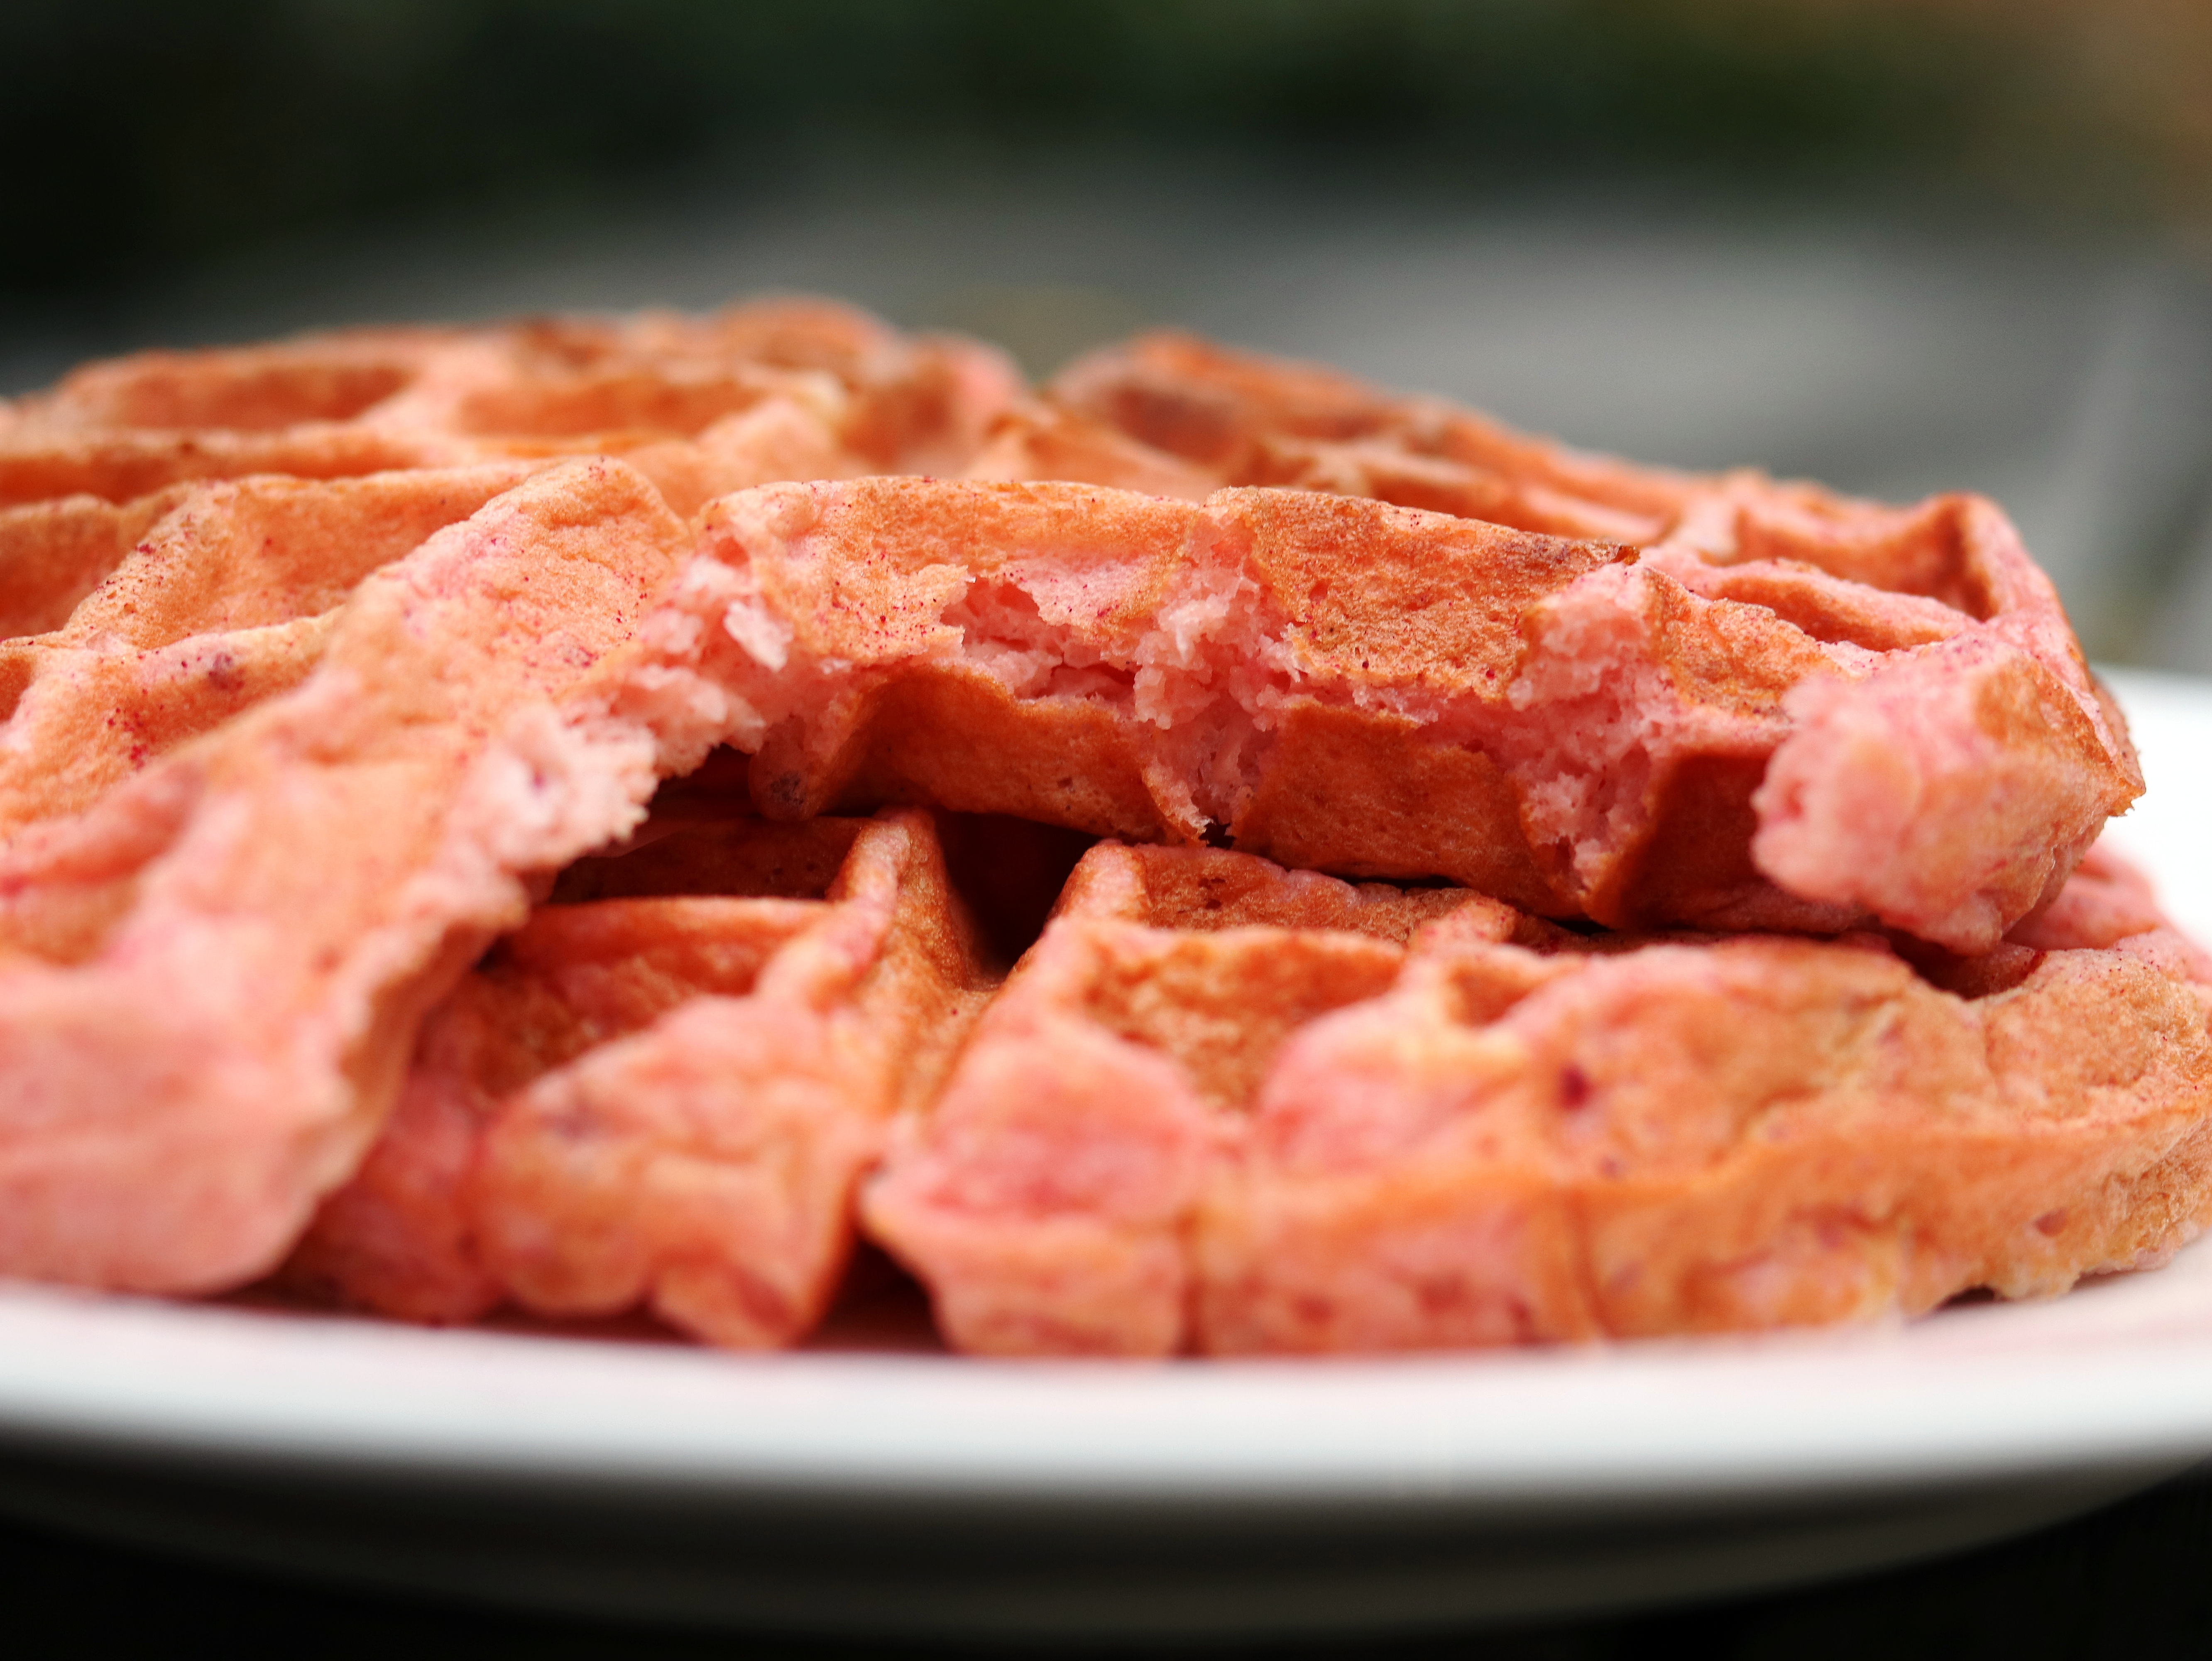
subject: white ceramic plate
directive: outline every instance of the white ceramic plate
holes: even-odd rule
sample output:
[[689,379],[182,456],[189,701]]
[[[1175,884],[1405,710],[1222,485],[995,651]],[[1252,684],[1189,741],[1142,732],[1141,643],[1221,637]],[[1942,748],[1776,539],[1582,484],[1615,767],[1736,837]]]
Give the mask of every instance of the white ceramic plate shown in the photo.
[[[20,1287],[0,1293],[0,1503],[21,1514],[185,1548],[507,1601],[830,1629],[1191,1634],[1403,1625],[1613,1607],[1833,1573],[1993,1537],[2079,1510],[2212,1455],[2212,1241],[2156,1274],[2105,1280],[2050,1304],[1957,1305],[1910,1327],[1533,1354],[1349,1362],[1002,1366],[896,1350],[739,1358],[662,1343],[483,1331],[447,1332],[240,1308],[178,1306]],[[2212,938],[2212,873],[2196,858],[2212,805],[2212,683],[2116,673],[2154,788],[2112,835],[2157,873],[2177,920]]]

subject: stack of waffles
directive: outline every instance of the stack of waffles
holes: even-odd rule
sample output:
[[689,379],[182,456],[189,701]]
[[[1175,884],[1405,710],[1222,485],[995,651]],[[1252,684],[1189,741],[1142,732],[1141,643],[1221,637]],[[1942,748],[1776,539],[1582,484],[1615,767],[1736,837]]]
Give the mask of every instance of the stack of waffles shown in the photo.
[[868,1242],[920,1281],[945,1341],[970,1353],[1172,1355],[1462,1347],[1802,1324],[1922,1312],[1966,1290],[2046,1296],[2092,1273],[2155,1265],[2212,1218],[2212,967],[2095,838],[2142,788],[2122,717],[2088,672],[2053,592],[1997,508],[1969,496],[1884,508],[1749,472],[1696,477],[1577,454],[1455,407],[1165,334],[1094,354],[1033,392],[1000,354],[811,301],[720,313],[347,334],[93,365],[0,417],[0,1275],[179,1295],[262,1286],[426,1322],[629,1311],[733,1348],[805,1341]]

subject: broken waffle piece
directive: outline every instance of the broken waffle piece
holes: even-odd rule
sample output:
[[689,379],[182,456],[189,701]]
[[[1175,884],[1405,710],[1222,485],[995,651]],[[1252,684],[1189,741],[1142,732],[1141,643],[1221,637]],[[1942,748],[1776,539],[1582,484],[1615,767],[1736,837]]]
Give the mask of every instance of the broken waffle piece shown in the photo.
[[1972,999],[1931,986],[1874,935],[1844,939],[1583,936],[1452,891],[1356,889],[1224,851],[1100,847],[1086,858],[1058,916],[983,1019],[931,1110],[906,1125],[863,1200],[866,1229],[927,1283],[943,1332],[957,1348],[1000,1354],[1374,1352],[1774,1327],[1916,1314],[1974,1287],[2018,1298],[2062,1292],[2082,1274],[2157,1263],[2212,1216],[2212,995],[2156,927],[2101,947],[2021,948],[2007,987]]
[[1308,491],[1229,489],[1197,504],[1079,484],[868,479],[760,487],[709,504],[697,557],[647,635],[658,697],[682,679],[716,736],[755,753],[751,788],[763,812],[786,818],[896,800],[1019,815],[1127,839],[1194,843],[1217,837],[1287,864],[1355,876],[1449,878],[1534,911],[1629,928],[1841,929],[1867,920],[1978,952],[2053,894],[2103,824],[2141,788],[2124,727],[2090,680],[2049,589],[1994,508],[1962,498],[1893,518],[1888,575],[1928,563],[1970,606],[1862,582],[1868,548],[1822,543],[1824,520],[1808,519],[1790,557],[1726,566]]
[[559,864],[630,829],[652,789],[656,751],[649,736],[605,716],[602,678],[685,548],[684,531],[642,477],[617,463],[581,460],[533,475],[366,577],[336,610],[306,678],[177,745],[82,809],[18,828],[0,848],[0,1273],[147,1291],[209,1291],[250,1280],[279,1261],[324,1193],[347,1177],[389,1110],[422,1011],[526,907],[523,873]]
[[871,821],[824,818],[790,826],[755,820],[682,825],[619,856],[587,859],[565,872],[549,904],[495,948],[429,1016],[398,1109],[354,1180],[327,1202],[286,1269],[291,1282],[407,1319],[466,1321],[509,1299],[545,1315],[603,1315],[643,1305],[679,1328],[726,1348],[776,1347],[804,1335],[821,1317],[851,1249],[853,1190],[894,1110],[924,1098],[989,983],[948,881],[931,819],[908,809]]
[[[1995,505],[1972,496],[1938,496],[1911,508],[1888,508],[1745,470],[1705,476],[1630,464],[1527,436],[1439,399],[1391,396],[1336,372],[1160,332],[1085,356],[1061,372],[1045,400],[1066,420],[1097,428],[1225,485],[1282,485],[1376,498],[1540,532],[1638,545],[1638,575],[1562,596],[1530,622],[1551,640],[1570,677],[1615,682],[1583,713],[1628,791],[1674,790],[1698,803],[1715,834],[1656,838],[1650,858],[1701,896],[1644,911],[1643,919],[1723,927],[1821,926],[1712,902],[1743,874],[1733,857],[1711,853],[1747,832],[1756,871],[1788,892],[1824,907],[1855,908],[1963,952],[1986,951],[2013,922],[2053,895],[2100,824],[2142,788],[2122,721],[2090,676],[2052,589]],[[1698,757],[1671,787],[1669,758],[1620,734],[1608,703],[1638,706],[1644,660],[1680,680],[1683,652],[1747,654],[1754,697],[1765,653],[1721,618],[1728,603],[1764,610],[1820,642],[1829,665],[1802,678],[1783,668],[1784,731],[1761,765],[1749,755]],[[1620,651],[1616,637],[1639,609],[1657,647]],[[1572,685],[1529,684],[1536,702],[1577,696]],[[1673,607],[1674,585],[1719,609]],[[1632,920],[1601,900],[1590,914],[1610,922]]]

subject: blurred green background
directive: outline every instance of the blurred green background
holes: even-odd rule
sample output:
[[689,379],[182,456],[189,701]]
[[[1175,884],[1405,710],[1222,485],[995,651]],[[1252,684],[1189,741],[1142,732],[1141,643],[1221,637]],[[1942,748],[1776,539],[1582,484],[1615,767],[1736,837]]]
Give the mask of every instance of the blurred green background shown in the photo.
[[680,0],[213,0],[194,6],[15,0],[0,9],[0,133],[12,158],[0,251],[0,393],[32,388],[93,354],[352,321],[724,299],[766,288],[836,291],[913,325],[955,325],[1002,339],[1040,374],[1082,348],[1149,322],[1174,322],[1462,398],[1580,442],[1694,465],[1750,462],[1893,497],[1958,484],[1998,495],[2058,580],[2094,651],[2212,672],[2212,7],[2199,0],[778,0],[748,6]]
[[19,295],[138,282],[256,240],[426,207],[575,204],[690,174],[757,186],[813,146],[1012,149],[1103,139],[1268,148],[1322,167],[1360,158],[1474,197],[1547,176],[1703,171],[1771,190],[1879,184],[1902,174],[2104,219],[2203,210],[2209,186],[2211,8],[2124,0],[1991,4],[1819,0],[811,0],[751,4],[658,0],[206,0],[189,7],[17,0],[0,11],[0,130],[16,163],[1,281]]

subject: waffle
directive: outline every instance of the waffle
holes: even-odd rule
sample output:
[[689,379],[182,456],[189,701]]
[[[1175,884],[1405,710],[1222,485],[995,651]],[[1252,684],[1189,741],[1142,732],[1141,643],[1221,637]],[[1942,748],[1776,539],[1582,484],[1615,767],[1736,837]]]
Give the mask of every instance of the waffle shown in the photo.
[[711,503],[654,672],[697,681],[699,699],[727,703],[716,736],[753,752],[757,803],[781,818],[903,800],[1034,818],[1130,840],[1229,843],[1291,865],[1362,877],[1447,877],[1533,911],[1611,926],[1837,931],[1869,922],[1975,952],[2051,897],[2103,824],[2142,785],[2123,724],[2087,673],[2050,588],[1993,506],[1952,497],[1885,520],[1884,575],[1945,573],[1953,600],[1863,581],[1875,555],[1799,508],[1785,558],[1772,511],[1761,558],[1717,565],[1674,543],[1643,552],[1310,490],[1231,488],[1196,503],[1076,484],[865,479],[760,487]]
[[698,319],[657,312],[611,319],[553,319],[474,329],[369,328],[232,350],[149,353],[81,368],[46,394],[0,405],[0,508],[82,496],[122,504],[182,482],[269,473],[324,479],[404,469],[592,454],[621,455],[654,481],[676,512],[688,514],[708,496],[769,479],[891,472],[957,472],[972,459],[989,423],[1012,404],[1020,383],[1008,360],[990,348],[949,338],[906,338],[860,313],[823,301],[755,303]]
[[[1996,506],[1972,496],[1941,496],[1911,508],[1887,508],[1747,471],[1707,476],[1634,465],[1529,437],[1439,399],[1390,397],[1328,369],[1231,350],[1163,332],[1070,364],[1048,397],[1060,419],[1088,424],[1229,485],[1282,485],[1364,496],[1550,533],[1636,544],[1642,565],[1705,600],[1763,606],[1845,657],[1871,652],[1790,699],[1796,728],[1764,769],[1689,782],[1687,790],[1740,822],[1755,819],[1753,864],[1789,892],[1832,904],[1860,904],[1887,922],[1943,911],[1945,899],[1973,894],[1946,916],[1902,925],[1968,950],[1984,950],[2022,912],[2021,896],[2047,900],[2106,817],[2141,791],[2141,776],[2123,724],[2088,672],[2053,590]],[[2049,868],[2033,851],[2039,839],[2063,851]],[[1680,868],[1686,850],[1662,843],[1659,855]],[[1729,925],[1724,910],[1694,921]]]
[[[2124,736],[2002,516],[1971,497],[1884,510],[1744,475],[1705,479],[1595,460],[1321,373],[1154,338],[1089,360],[1034,399],[988,348],[901,336],[842,308],[793,301],[720,313],[345,334],[93,366],[0,417],[0,1273],[131,1290],[217,1292],[262,1277],[416,1320],[467,1321],[502,1303],[561,1317],[640,1307],[723,1346],[789,1343],[818,1320],[854,1237],[854,1187],[890,1145],[863,1220],[927,1278],[957,1345],[1010,1352],[1372,1348],[1789,1323],[1923,1306],[1960,1285],[2045,1292],[2100,1265],[2148,1261],[2197,1225],[2208,968],[2166,931],[2137,879],[2082,852],[2140,783]],[[1880,1008],[1925,1069],[1889,1090],[1863,1011]],[[1082,844],[1102,835],[1043,939],[993,1000]],[[1607,1070],[1629,1050],[1666,1061],[1642,1085]]]
[[994,1354],[1251,1354],[1451,1348],[1802,1324],[1920,1312],[1969,1287],[2024,1298],[2062,1292],[2082,1274],[2157,1262],[2212,1218],[2212,972],[2144,904],[2141,885],[2100,860],[2039,923],[2046,945],[1914,967],[1878,939],[1581,935],[1465,892],[1352,886],[1231,852],[1101,845],[1085,859],[1043,938],[988,1012],[928,1115],[909,1125],[865,1195],[866,1227],[927,1283],[942,1332],[959,1349]]
[[83,812],[155,758],[303,679],[327,647],[343,599],[361,581],[521,481],[528,469],[511,465],[387,473],[331,484],[278,478],[176,488],[119,508],[83,496],[17,511],[0,531],[0,569],[25,563],[53,579],[46,593],[21,593],[23,618],[50,622],[65,594],[71,605],[59,626],[0,641],[0,696],[8,712],[7,745],[0,751],[0,837],[44,819]]
[[[495,935],[521,922],[526,897],[518,873],[559,864],[631,828],[653,781],[651,741],[599,715],[611,663],[687,546],[683,527],[641,474],[604,460],[571,462],[535,473],[360,581],[331,613],[254,662],[286,689],[234,711],[192,705],[215,722],[77,806],[18,826],[0,846],[0,1262],[12,1274],[122,1287],[183,1292],[237,1284],[280,1259],[324,1192],[348,1174],[389,1109],[420,1013]],[[211,609],[239,608],[240,630],[187,636],[169,652],[300,630],[299,621],[266,623],[288,597],[252,582],[212,587]],[[411,502],[415,526],[452,513],[495,482],[477,477],[459,496],[366,497]],[[241,650],[232,670],[210,661],[201,678],[243,699],[256,690]],[[155,607],[136,614],[160,635],[180,633],[180,620]],[[87,672],[64,663],[52,683],[66,695]]]
[[[1519,434],[1440,399],[1396,398],[1323,367],[1236,351],[1187,335],[1160,331],[1071,362],[1048,389],[1043,407],[1060,422],[1082,423],[1195,472],[1215,485],[1282,485],[1368,496],[1571,538],[1650,545],[1663,541],[1721,482],[1590,456]],[[1738,473],[1725,480],[1754,509],[1760,501],[1838,506],[1823,493],[1774,488],[1754,474]],[[1718,552],[1725,523],[1709,531],[1699,548]]]
[[962,475],[970,480],[1017,482],[1079,481],[1146,494],[1198,501],[1220,488],[1222,481],[1208,470],[1146,444],[1103,423],[1041,401],[1025,400],[998,419],[986,444]]
[[148,354],[82,370],[0,412],[0,1264],[11,1273],[155,1291],[207,1290],[250,1279],[282,1257],[325,1192],[347,1177],[389,1110],[421,1013],[494,936],[520,921],[526,876],[628,830],[661,770],[695,764],[606,711],[618,658],[686,545],[679,518],[708,496],[767,478],[966,464],[1017,381],[1001,355],[963,342],[905,338],[847,308],[798,301],[746,307],[696,321],[662,314],[454,330],[369,330],[238,350]]
[[644,1303],[675,1326],[730,1348],[782,1345],[819,1320],[852,1244],[851,1192],[894,1110],[920,1104],[988,983],[969,923],[951,897],[931,820],[910,809],[873,822],[825,818],[795,826],[744,821],[682,826],[626,855],[586,860],[430,1013],[396,1114],[354,1180],[326,1202],[286,1269],[291,1284],[407,1319],[475,1319],[506,1299],[551,1316],[605,1315]]

